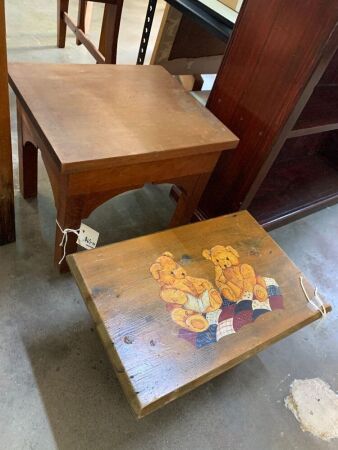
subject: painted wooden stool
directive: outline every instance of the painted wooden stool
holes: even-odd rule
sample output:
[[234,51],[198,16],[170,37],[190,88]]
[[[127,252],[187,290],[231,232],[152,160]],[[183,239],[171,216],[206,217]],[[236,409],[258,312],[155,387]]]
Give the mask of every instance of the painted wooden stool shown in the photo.
[[[125,191],[141,187],[146,183],[175,183],[181,192],[171,226],[188,223],[197,205],[212,171],[222,151],[236,147],[238,140],[220,121],[182,89],[180,84],[160,66],[73,65],[35,64],[12,64],[10,68],[10,83],[17,96],[19,147],[19,159],[21,192],[25,198],[37,196],[37,149],[39,148],[51,182],[57,211],[57,220],[62,230],[79,228],[81,220],[87,217],[98,206],[114,196]],[[59,245],[62,239],[62,231],[56,227],[55,258],[56,264],[62,258],[63,250]],[[70,233],[67,246],[67,254],[76,251],[76,236]],[[65,260],[61,266],[61,271],[68,270]]]
[[[78,19],[76,25],[68,14],[69,4],[69,0],[58,0],[57,7],[57,44],[60,49],[65,47],[67,25],[76,36],[76,42],[78,45],[83,44],[89,52],[95,59],[99,63],[115,64],[116,60],[118,39],[123,4],[123,0],[91,0],[90,2],[86,0],[79,0]],[[86,34],[90,25],[92,7],[94,2],[105,4],[102,23],[99,47],[98,50],[90,40]]]
[[[330,305],[319,305],[315,308],[308,302],[301,284],[301,273],[272,239],[246,211],[210,220],[68,256],[69,265],[108,353],[117,376],[132,408],[138,417],[146,415],[236,365],[277,341],[317,319],[330,310]],[[312,297],[313,289],[307,281],[302,281],[305,290]]]

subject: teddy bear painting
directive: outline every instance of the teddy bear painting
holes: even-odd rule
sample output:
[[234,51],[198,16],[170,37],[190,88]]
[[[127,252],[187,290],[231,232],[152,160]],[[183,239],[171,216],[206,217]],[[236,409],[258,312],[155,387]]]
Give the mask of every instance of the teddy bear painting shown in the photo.
[[205,258],[213,262],[215,266],[215,282],[223,296],[227,298],[228,300],[236,302],[242,298],[245,293],[250,293],[258,300],[263,302],[267,300],[268,296],[264,279],[260,276],[256,276],[254,269],[248,264],[240,263],[238,253],[234,248],[229,245],[225,247],[220,245],[217,245],[210,250],[205,250],[201,253]]
[[201,278],[197,278],[188,276],[185,270],[174,259],[173,255],[169,252],[164,252],[151,267],[150,271],[154,279],[157,280],[160,286],[160,297],[171,306],[171,318],[182,328],[195,332],[201,332],[206,330],[210,326],[204,314],[218,310],[222,305],[222,299],[219,293],[208,280]]
[[150,272],[159,285],[161,299],[165,302],[172,319],[179,328],[178,336],[190,342],[198,348],[217,342],[224,337],[237,332],[244,326],[256,320],[259,316],[277,309],[283,309],[283,301],[278,284],[274,279],[257,275],[251,265],[241,262],[238,252],[231,246],[216,245],[209,250],[203,250],[202,256],[215,265],[215,286],[208,279],[189,276],[184,268],[176,262],[172,253],[165,252],[157,258],[150,268]]

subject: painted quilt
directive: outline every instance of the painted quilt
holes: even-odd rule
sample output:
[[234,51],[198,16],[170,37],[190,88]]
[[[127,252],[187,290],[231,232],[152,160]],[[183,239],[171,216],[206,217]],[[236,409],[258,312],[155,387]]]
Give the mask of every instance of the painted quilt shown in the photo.
[[283,309],[283,298],[281,294],[280,289],[276,281],[271,278],[264,278],[266,284],[269,298],[263,303],[257,300],[248,292],[241,300],[235,303],[228,300],[222,296],[223,303],[221,308],[213,312],[204,314],[209,324],[209,328],[201,333],[192,332],[181,327],[177,336],[190,342],[198,348],[217,342],[224,337],[237,332],[243,327],[253,322],[259,317],[274,310]]

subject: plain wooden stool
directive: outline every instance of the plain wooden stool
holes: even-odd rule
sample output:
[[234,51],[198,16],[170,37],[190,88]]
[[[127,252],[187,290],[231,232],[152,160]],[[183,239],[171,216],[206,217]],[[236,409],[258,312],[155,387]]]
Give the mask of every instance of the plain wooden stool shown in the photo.
[[[181,192],[171,226],[189,222],[218,159],[222,151],[236,147],[239,140],[220,121],[188,94],[166,70],[159,66],[80,65],[50,64],[11,64],[10,69],[10,83],[16,94],[18,110],[19,157],[21,192],[25,198],[37,196],[37,149],[39,148],[51,182],[57,211],[57,220],[62,229],[78,229],[82,219],[87,217],[98,206],[116,195],[131,189],[142,187],[146,183],[175,183]],[[57,226],[55,244],[55,263],[59,262],[63,254],[60,244],[63,234]],[[67,253],[76,252],[76,237],[72,233],[68,238]],[[68,270],[65,261],[61,264],[61,270]]]
[[[321,317],[320,311],[309,304],[300,283],[301,272],[273,240],[246,211],[114,244],[90,251],[68,256],[70,267],[127,398],[138,418],[146,415],[231,368],[277,341]],[[227,297],[231,283],[236,284],[238,292],[236,298]],[[313,289],[304,278],[304,287],[312,298]],[[255,283],[264,283],[265,297],[263,298]],[[212,399],[208,398],[211,404],[205,406],[208,411],[212,406]],[[332,308],[326,304],[326,312]]]
[[[77,25],[73,22],[68,13],[69,4],[69,0],[58,0],[57,9],[57,43],[59,48],[65,48],[66,32],[68,26],[76,36],[76,41],[79,46],[82,43],[98,63],[116,64],[116,60],[118,39],[123,4],[123,0],[94,0],[90,1],[84,0],[79,0],[79,4]],[[88,28],[90,21],[92,2],[105,3],[100,40],[99,49],[89,40],[85,33]]]

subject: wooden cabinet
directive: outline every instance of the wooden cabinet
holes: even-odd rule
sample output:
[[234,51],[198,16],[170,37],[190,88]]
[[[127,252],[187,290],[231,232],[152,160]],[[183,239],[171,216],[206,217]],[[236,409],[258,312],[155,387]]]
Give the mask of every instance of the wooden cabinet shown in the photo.
[[207,105],[241,140],[237,150],[221,158],[209,183],[200,204],[200,212],[205,218],[241,209],[247,209],[266,227],[273,227],[332,203],[338,201],[338,0],[331,1],[329,7],[325,0],[272,0],[267,3],[263,0],[247,0],[243,5]]

